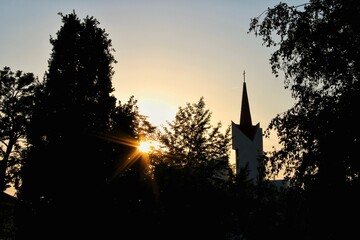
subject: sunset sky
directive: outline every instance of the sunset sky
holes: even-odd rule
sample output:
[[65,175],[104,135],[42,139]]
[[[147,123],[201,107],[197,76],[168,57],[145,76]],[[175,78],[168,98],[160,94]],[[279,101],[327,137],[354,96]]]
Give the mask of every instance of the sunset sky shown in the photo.
[[[62,25],[61,18],[57,13],[69,14],[74,10],[80,19],[91,15],[100,22],[99,27],[104,29],[108,33],[115,51],[114,56],[118,63],[114,65],[115,73],[112,80],[116,98],[125,103],[132,95],[137,99],[141,114],[149,116],[148,120],[157,126],[164,124],[166,120],[173,120],[179,106],[185,106],[187,102],[196,103],[203,95],[206,106],[212,113],[212,120],[214,125],[219,122],[223,123],[223,129],[233,121],[239,124],[243,75],[245,69],[248,94],[253,124],[259,123],[264,131],[274,116],[289,109],[293,104],[290,92],[284,89],[282,74],[278,79],[273,75],[268,61],[272,50],[263,46],[260,38],[248,33],[250,18],[257,17],[269,7],[273,7],[280,2],[276,0],[116,0],[95,1],[91,0],[63,0],[59,1],[39,0],[30,1],[26,0],[0,0],[0,69],[8,65],[13,71],[20,70],[33,73],[41,79],[47,69],[52,47],[49,41],[50,36],[54,37]],[[264,140],[264,151],[269,150],[276,142],[276,137]],[[307,0],[295,0],[291,1],[282,1],[292,5],[299,5],[308,2]]]

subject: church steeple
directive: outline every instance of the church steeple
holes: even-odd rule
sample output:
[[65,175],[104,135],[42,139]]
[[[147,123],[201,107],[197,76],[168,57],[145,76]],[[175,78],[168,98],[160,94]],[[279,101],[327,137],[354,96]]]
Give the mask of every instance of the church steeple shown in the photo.
[[236,174],[239,174],[240,172],[245,170],[248,175],[247,179],[252,179],[255,181],[258,179],[262,179],[263,175],[263,167],[261,159],[263,159],[263,151],[262,132],[262,128],[260,128],[260,124],[252,125],[249,103],[246,86],[245,77],[245,70],[243,73],[244,78],[241,107],[240,114],[240,124],[237,124],[232,121],[232,149],[235,150],[236,156]]
[[251,117],[249,104],[247,92],[245,78],[245,72],[244,70],[243,75],[244,78],[243,85],[242,101],[241,105],[240,122],[240,126],[246,128],[252,127],[252,122]]

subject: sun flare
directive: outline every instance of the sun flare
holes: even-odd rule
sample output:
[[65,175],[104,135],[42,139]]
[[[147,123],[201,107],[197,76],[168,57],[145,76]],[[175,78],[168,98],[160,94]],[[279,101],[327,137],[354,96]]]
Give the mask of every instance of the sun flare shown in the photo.
[[140,152],[145,153],[149,153],[157,149],[159,145],[160,144],[156,141],[146,140],[142,140],[137,147]]
[[150,152],[152,150],[153,146],[151,142],[147,141],[141,141],[139,144],[138,148],[141,152],[146,153]]

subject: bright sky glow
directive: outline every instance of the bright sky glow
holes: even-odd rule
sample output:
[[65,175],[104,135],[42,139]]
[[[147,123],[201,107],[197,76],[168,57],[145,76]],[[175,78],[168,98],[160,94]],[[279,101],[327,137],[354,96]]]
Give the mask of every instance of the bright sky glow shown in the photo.
[[141,152],[146,153],[150,152],[152,148],[152,146],[150,142],[146,141],[142,141],[141,143],[140,141],[138,148]]
[[[118,62],[114,67],[113,86],[115,90],[114,94],[119,101],[126,102],[132,94],[138,101],[140,113],[149,117],[149,121],[157,126],[173,120],[179,106],[185,106],[186,102],[195,103],[203,96],[206,106],[212,113],[213,123],[221,122],[224,128],[234,122],[239,124],[243,75],[245,69],[248,94],[253,124],[259,123],[264,130],[272,118],[290,108],[293,102],[288,91],[284,89],[282,76],[278,79],[272,75],[268,59],[272,50],[262,46],[261,39],[247,33],[251,18],[259,16],[263,11],[278,4],[280,0],[224,0],[220,1],[214,0],[109,0],[99,1],[91,0],[63,1],[29,0],[0,1],[0,67],[9,66],[13,71],[20,70],[33,73],[41,79],[47,69],[51,51],[50,36],[56,37],[56,33],[62,25],[61,18],[57,13],[69,14],[74,10],[81,20],[87,15],[95,17],[100,23],[100,27],[108,33],[115,51],[114,56]],[[272,145],[276,144],[276,138],[264,139],[264,150],[269,150]],[[306,0],[284,1],[290,5],[299,5],[309,1]]]

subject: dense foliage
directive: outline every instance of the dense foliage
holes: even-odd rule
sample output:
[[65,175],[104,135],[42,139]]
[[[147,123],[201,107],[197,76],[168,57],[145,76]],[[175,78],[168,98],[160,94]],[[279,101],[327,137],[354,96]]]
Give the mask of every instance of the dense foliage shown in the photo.
[[[264,19],[260,20],[261,16],[251,19],[249,31],[262,38],[264,45],[274,49],[270,59],[272,70],[276,77],[282,70],[285,78],[285,87],[290,89],[295,100],[295,105],[285,113],[277,115],[270,123],[266,133],[275,130],[278,134],[281,147],[269,153],[270,172],[275,173],[285,168],[285,175],[295,187],[301,187],[297,191],[302,193],[299,199],[302,213],[298,212],[295,216],[295,224],[302,229],[301,238],[312,239],[333,239],[337,238],[348,239],[356,232],[356,226],[353,220],[359,216],[360,210],[358,205],[359,197],[360,164],[357,151],[359,147],[359,129],[356,125],[359,121],[360,73],[360,27],[357,16],[360,12],[360,2],[352,0],[313,0],[299,6],[289,6],[284,2],[266,10]],[[321,226],[316,224],[322,222]]]
[[33,109],[32,107],[35,101],[34,96],[36,90],[39,83],[32,73],[24,73],[19,70],[15,72],[11,71],[10,67],[5,67],[0,72],[0,156],[0,187],[1,191],[6,190],[11,185],[18,189],[21,184],[20,169],[22,165],[22,158],[23,152],[27,145],[27,138],[26,133],[32,113]]
[[356,16],[360,13],[360,5],[358,1],[330,0],[332,1],[314,0],[299,6],[289,6],[285,3],[281,3],[266,11],[266,16],[261,22],[258,17],[252,19],[249,31],[261,36],[265,45],[275,49],[269,60],[274,74],[283,71],[285,75],[285,87],[290,88],[293,96],[296,100],[296,104],[286,112],[275,117],[269,125],[268,131],[273,129],[277,130],[282,149],[273,152],[270,160],[275,172],[286,166],[286,176],[291,178],[299,186],[308,186],[317,181],[321,181],[332,187],[359,181],[360,165],[357,156],[359,129],[355,126],[359,121],[359,95],[360,86],[359,82],[360,66],[360,27]]
[[202,96],[198,102],[193,104],[187,103],[185,107],[180,106],[173,122],[168,121],[167,124],[162,126],[162,130],[158,132],[158,139],[163,148],[161,152],[162,157],[162,161],[169,165],[179,168],[189,167],[195,169],[202,169],[205,173],[205,169],[209,170],[207,177],[211,177],[216,175],[216,171],[229,175],[230,170],[229,163],[230,146],[231,142],[230,129],[230,125],[226,128],[224,133],[221,132],[222,125],[220,121],[215,127],[211,125],[211,117],[212,113],[206,107],[205,102]]
[[[115,107],[115,97],[111,95],[113,91],[111,80],[113,74],[112,65],[115,61],[112,55],[111,41],[103,29],[98,27],[99,22],[90,16],[80,20],[74,12],[68,15],[58,14],[62,17],[63,25],[57,33],[57,38],[51,38],[50,42],[53,47],[49,64],[49,68],[44,78],[44,87],[37,95],[36,109],[31,120],[28,134],[29,138],[30,148],[26,156],[22,174],[23,184],[19,196],[24,202],[34,207],[34,214],[30,211],[27,217],[32,224],[25,222],[23,226],[28,232],[23,229],[23,234],[43,234],[44,237],[63,228],[67,229],[64,234],[79,228],[77,221],[83,218],[85,225],[97,224],[96,215],[101,215],[104,204],[102,196],[106,186],[106,172],[104,167],[108,160],[110,148],[104,141],[96,137],[97,133],[109,131],[110,125],[110,117]],[[66,221],[59,221],[70,215],[74,216]],[[94,206],[90,212],[88,206]],[[40,228],[49,230],[40,232]]]

